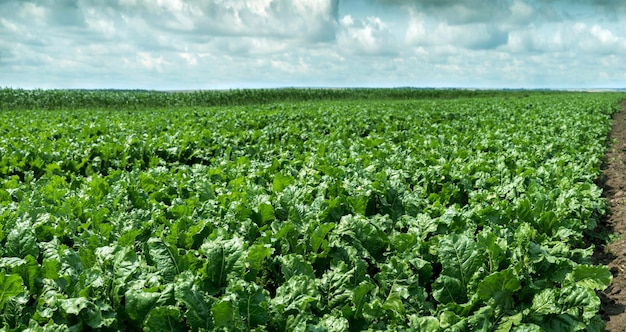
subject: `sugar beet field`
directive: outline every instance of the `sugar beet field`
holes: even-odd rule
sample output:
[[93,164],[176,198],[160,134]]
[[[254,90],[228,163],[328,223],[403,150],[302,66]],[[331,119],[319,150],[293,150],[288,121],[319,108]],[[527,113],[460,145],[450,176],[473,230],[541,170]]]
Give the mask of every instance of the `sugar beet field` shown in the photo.
[[139,91],[57,91],[0,89],[0,327],[5,331],[151,330],[155,331],[604,331],[599,295],[613,279],[607,266],[593,265],[590,255],[609,238],[599,227],[608,207],[599,185],[612,116],[625,96],[617,93],[529,92],[394,89],[322,90],[297,89],[175,93]]

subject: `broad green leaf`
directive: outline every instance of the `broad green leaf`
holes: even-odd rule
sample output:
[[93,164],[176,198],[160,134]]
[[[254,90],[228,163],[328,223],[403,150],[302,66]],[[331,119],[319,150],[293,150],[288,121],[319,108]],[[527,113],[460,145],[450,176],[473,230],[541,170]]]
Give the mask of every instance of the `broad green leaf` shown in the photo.
[[521,324],[517,326],[515,326],[512,330],[512,332],[543,332],[546,331],[539,326],[540,325],[532,324]]
[[245,282],[241,280],[231,289],[237,296],[239,314],[243,317],[248,329],[267,323],[270,320],[269,307],[270,296],[268,291],[255,284]]
[[310,328],[306,330],[316,331],[337,332],[349,331],[350,326],[349,322],[346,318],[342,317],[337,317],[332,315],[326,314],[320,320],[315,326],[315,329]]
[[456,278],[446,275],[440,275],[433,284],[433,296],[438,302],[446,304],[447,303],[454,302],[459,304],[467,302],[467,291],[460,280]]
[[11,298],[18,295],[24,291],[24,287],[22,278],[19,275],[13,274],[6,275],[3,271],[0,271],[0,309],[2,309],[7,301]]
[[177,248],[168,243],[158,238],[153,237],[148,240],[146,244],[149,261],[152,264],[156,267],[159,274],[164,278],[165,282],[172,282],[176,276],[186,269],[186,267],[178,252]]
[[576,331],[584,329],[584,323],[580,322],[575,318],[568,314],[560,314],[554,315],[547,316],[541,320],[539,324],[544,331]]
[[560,310],[557,302],[556,293],[555,289],[545,289],[539,293],[535,294],[532,302],[531,311],[536,314],[543,315],[558,313]]
[[418,243],[418,239],[416,235],[411,233],[396,233],[390,238],[391,242],[391,245],[394,251],[402,252],[409,251],[415,248]]
[[354,288],[352,274],[354,270],[352,270],[343,262],[339,262],[336,264],[332,264],[329,271],[328,269],[319,281],[319,286],[325,296],[326,302],[325,304],[326,308],[342,308],[342,310],[349,311],[350,302],[352,298]]
[[572,314],[572,316],[578,316],[582,310],[582,317],[585,322],[589,320],[595,316],[600,308],[601,303],[599,298],[596,294],[594,290],[584,287],[576,285],[561,288],[561,293],[558,299],[558,303],[562,306],[562,310]]
[[10,257],[15,257],[24,258],[28,255],[35,257],[39,257],[39,249],[35,235],[30,223],[26,222],[18,222],[12,230],[7,234],[6,243],[6,255]]
[[382,309],[393,313],[390,317],[395,317],[395,319],[401,319],[405,314],[405,309],[403,303],[403,293],[407,292],[402,290],[398,291],[392,288],[392,289],[385,299],[381,306]]
[[243,240],[239,238],[235,238],[228,240],[217,239],[205,241],[199,251],[206,256],[207,260],[204,268],[204,272],[210,287],[210,292],[214,294],[225,288],[228,283],[228,278],[229,274],[234,273],[240,276],[242,275],[245,267],[245,262],[243,258],[245,253]]
[[61,299],[57,301],[63,311],[68,314],[77,316],[91,328],[98,328],[108,326],[114,322],[113,312],[109,306],[104,306],[104,310],[108,308],[109,312],[105,312],[105,315],[95,303],[84,297],[78,297],[80,298]]
[[587,332],[601,332],[605,331],[606,323],[602,318],[600,315],[595,315],[590,321],[586,327]]
[[128,246],[133,245],[137,237],[141,235],[143,231],[139,229],[131,229],[121,234],[118,240],[118,245],[124,247]]
[[352,301],[354,306],[354,316],[359,317],[363,309],[364,304],[368,301],[368,294],[377,287],[371,282],[364,281],[356,287],[353,291]]
[[431,316],[424,316],[420,317],[411,317],[411,328],[417,331],[424,331],[435,332],[440,330],[439,320],[435,317]]
[[80,314],[81,311],[93,305],[88,299],[83,297],[78,298],[62,299],[56,302],[60,304],[61,308],[65,312],[69,314],[76,315]]
[[271,301],[275,309],[279,312],[287,313],[288,312],[308,312],[310,306],[314,306],[320,299],[321,295],[313,278],[305,275],[295,275],[277,288],[276,295]]
[[224,300],[215,303],[212,307],[211,310],[214,322],[216,327],[235,328],[237,324],[241,324],[241,319],[237,311],[237,307],[229,300]]
[[[160,292],[155,290],[148,291],[141,288],[133,287],[129,288],[125,295],[126,304],[125,305],[126,312],[131,319],[140,322],[144,321],[144,320],[153,308],[159,307],[172,304],[174,297],[174,286],[170,283],[165,289]],[[142,286],[139,282],[137,286]]]
[[[452,234],[446,236],[439,242],[437,252],[443,268],[441,277],[445,276],[443,283],[448,287],[454,287],[453,290],[444,291],[451,294],[456,303],[464,303],[467,299],[467,287],[474,274],[485,262],[485,253],[482,251],[474,240],[465,235]],[[458,286],[456,281],[452,282],[452,278],[458,280]]]
[[6,329],[6,326],[15,327],[19,325],[19,321],[24,319],[24,310],[26,309],[30,299],[30,295],[25,292],[18,295],[10,297],[4,304],[3,308],[0,304],[0,322],[3,322],[4,329]]
[[462,320],[462,317],[451,311],[447,310],[443,311],[439,314],[439,324],[441,328],[446,329],[458,323]]
[[498,269],[501,262],[505,257],[506,253],[506,239],[500,238],[491,230],[484,229],[482,232],[477,235],[477,241],[486,252],[488,259],[488,266],[490,272],[496,272]]
[[261,270],[265,265],[266,260],[271,256],[274,250],[271,246],[262,244],[256,244],[249,247],[247,253],[246,258],[246,262],[250,270],[255,271]]
[[183,316],[179,308],[172,306],[160,306],[151,310],[144,324],[144,329],[148,331],[167,331],[171,332],[180,331],[186,331],[187,329],[183,323]]
[[601,291],[605,289],[610,283],[612,279],[612,275],[608,268],[604,266],[582,265],[577,265],[573,270],[571,274],[571,279],[578,285],[592,289]]
[[320,225],[311,233],[310,240],[311,245],[312,249],[312,252],[317,253],[320,247],[325,240],[326,235],[334,228],[336,224],[332,223],[325,223]]
[[314,270],[310,263],[302,256],[297,254],[290,254],[281,257],[281,271],[283,275],[286,280],[291,278],[291,277],[300,275],[305,276],[312,278],[315,278]]
[[116,282],[120,284],[124,284],[131,279],[132,275],[136,273],[140,265],[138,257],[135,251],[130,249],[129,247],[103,247],[96,251],[96,256],[100,262],[100,266],[106,266],[113,263],[114,274]]
[[5,257],[0,259],[0,268],[5,268],[10,273],[18,274],[25,282],[30,291],[33,291],[35,287],[35,278],[40,277],[39,273],[40,269],[36,259],[32,256],[28,255],[23,259],[15,257]]
[[213,326],[213,320],[211,314],[211,307],[215,301],[215,298],[210,297],[194,283],[195,279],[191,271],[185,271],[177,277],[175,285],[175,299],[183,303],[186,309],[185,316],[190,327],[195,330],[200,329],[211,329]]
[[380,259],[389,246],[389,238],[385,232],[381,230],[375,222],[363,216],[358,216],[348,215],[342,217],[338,226],[332,230],[331,235],[341,236],[351,245],[360,250],[364,250],[370,255],[376,259]]
[[271,204],[263,203],[259,205],[258,210],[261,220],[261,224],[266,224],[276,219],[274,207]]
[[523,318],[523,314],[521,312],[514,315],[504,317],[499,321],[498,326],[495,332],[508,332],[512,331],[513,327],[521,324]]
[[489,332],[493,329],[494,313],[494,308],[490,306],[485,306],[472,313],[469,317],[465,318],[466,323],[471,331],[482,331]]
[[513,305],[513,299],[512,297],[513,293],[520,289],[521,285],[516,273],[510,268],[505,270],[491,274],[481,281],[478,286],[477,293],[482,300],[494,299],[497,305],[506,308],[511,308]]
[[287,176],[280,173],[277,173],[274,177],[272,187],[275,193],[276,192],[280,192],[284,190],[285,188],[294,183],[294,178],[290,176]]

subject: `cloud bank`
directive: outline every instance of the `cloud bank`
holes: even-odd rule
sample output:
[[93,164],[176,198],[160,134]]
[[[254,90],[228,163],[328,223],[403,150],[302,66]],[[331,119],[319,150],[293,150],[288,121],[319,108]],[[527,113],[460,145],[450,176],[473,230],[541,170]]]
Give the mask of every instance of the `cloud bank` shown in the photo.
[[290,86],[404,86],[518,88],[567,88],[622,87],[626,81],[626,33],[622,28],[626,22],[626,2],[614,0],[591,1],[527,0],[298,0],[31,0],[0,0],[0,86],[31,88],[108,88],[197,89]]

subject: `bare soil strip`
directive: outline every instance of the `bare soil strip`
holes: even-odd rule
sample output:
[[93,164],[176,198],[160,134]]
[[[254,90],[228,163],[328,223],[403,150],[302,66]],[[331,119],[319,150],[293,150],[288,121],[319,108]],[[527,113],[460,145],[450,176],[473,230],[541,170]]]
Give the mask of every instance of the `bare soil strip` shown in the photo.
[[603,293],[599,294],[602,301],[601,314],[607,322],[606,331],[626,331],[626,192],[626,101],[621,104],[622,110],[613,116],[613,123],[609,138],[610,146],[606,155],[606,160],[600,185],[604,188],[603,195],[609,203],[610,212],[606,217],[602,226],[611,236],[611,240],[594,255],[597,264],[608,265],[614,277],[612,283]]

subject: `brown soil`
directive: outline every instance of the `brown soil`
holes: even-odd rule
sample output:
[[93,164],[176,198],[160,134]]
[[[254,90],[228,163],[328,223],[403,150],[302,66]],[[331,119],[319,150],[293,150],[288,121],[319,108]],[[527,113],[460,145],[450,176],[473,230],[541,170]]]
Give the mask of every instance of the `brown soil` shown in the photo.
[[606,331],[626,331],[626,192],[626,101],[621,104],[622,110],[613,116],[613,125],[609,137],[610,146],[606,155],[606,162],[603,171],[604,175],[600,182],[603,189],[603,195],[609,204],[610,212],[606,217],[602,226],[605,232],[611,233],[611,238],[605,246],[601,246],[594,256],[597,264],[608,265],[614,277],[612,282],[606,290],[599,294],[602,301],[601,315],[607,323]]

